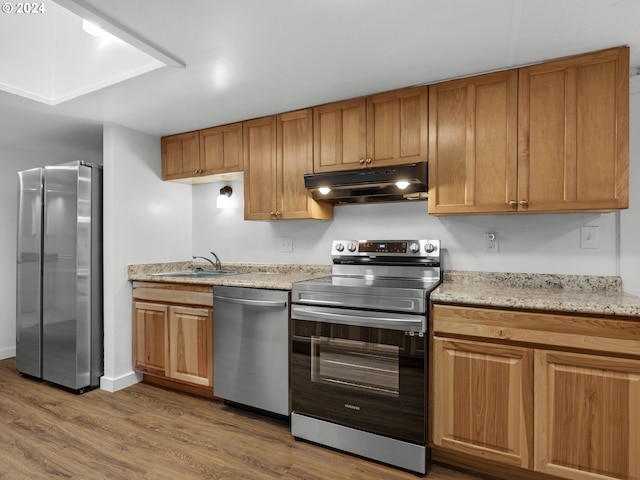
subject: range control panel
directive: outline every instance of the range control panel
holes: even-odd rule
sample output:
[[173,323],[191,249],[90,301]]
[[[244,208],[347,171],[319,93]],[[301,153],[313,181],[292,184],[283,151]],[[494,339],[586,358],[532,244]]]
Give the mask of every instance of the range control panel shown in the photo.
[[332,246],[332,250],[331,254],[333,258],[354,256],[367,257],[377,257],[382,256],[397,257],[425,257],[438,258],[440,255],[440,240],[334,240]]

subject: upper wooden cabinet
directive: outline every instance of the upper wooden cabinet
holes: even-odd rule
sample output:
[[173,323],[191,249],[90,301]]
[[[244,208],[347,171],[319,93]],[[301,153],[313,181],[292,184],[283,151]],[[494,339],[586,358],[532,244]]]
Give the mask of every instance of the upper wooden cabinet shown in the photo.
[[515,198],[517,182],[517,70],[511,70],[436,84],[429,87],[429,185],[428,208],[430,214],[483,213],[512,211],[508,199]]
[[196,176],[200,166],[199,158],[200,152],[200,142],[199,132],[196,131],[163,137],[161,140],[162,164],[162,172],[163,180],[173,180]]
[[518,152],[518,207],[531,211],[608,210],[628,208],[629,156],[629,49],[625,47],[549,62],[520,69],[519,77]]
[[305,188],[303,175],[313,170],[313,152],[312,109],[306,109],[278,115],[266,117],[244,122],[244,130],[245,220],[306,219],[332,219],[332,205],[315,202]]
[[366,98],[361,98],[338,102],[313,108],[314,124],[314,144],[313,171],[317,173],[338,170],[356,169],[363,165],[367,155],[366,128]]
[[362,167],[381,166],[403,164],[427,160],[427,86],[404,89],[320,106],[313,109],[314,125],[313,171],[320,172],[355,169]]
[[204,130],[163,137],[161,142],[162,152],[163,180],[175,180],[187,183],[203,183],[212,181],[211,176],[225,173],[242,171],[243,159],[243,135],[242,122],[215,127]]
[[584,211],[609,211],[628,207],[628,156],[629,48],[623,47],[614,49],[547,62],[524,68],[437,84],[429,87],[429,185],[429,213],[437,215],[478,213]]
[[199,132],[200,138],[200,168],[203,170],[202,175],[209,175],[233,172],[240,172],[243,168],[243,129],[242,122],[210,128]]

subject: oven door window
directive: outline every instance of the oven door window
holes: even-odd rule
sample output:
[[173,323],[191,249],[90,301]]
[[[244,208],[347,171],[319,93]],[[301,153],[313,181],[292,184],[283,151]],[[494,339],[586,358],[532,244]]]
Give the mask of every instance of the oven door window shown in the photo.
[[426,380],[426,336],[410,335],[402,331],[293,319],[293,326],[291,364],[292,384],[292,411],[369,432],[424,445],[426,436],[425,406]]
[[311,336],[311,382],[341,387],[350,390],[364,392],[374,395],[388,396],[396,398],[399,396],[399,381],[400,371],[399,362],[400,348],[396,345],[391,345],[320,336]]

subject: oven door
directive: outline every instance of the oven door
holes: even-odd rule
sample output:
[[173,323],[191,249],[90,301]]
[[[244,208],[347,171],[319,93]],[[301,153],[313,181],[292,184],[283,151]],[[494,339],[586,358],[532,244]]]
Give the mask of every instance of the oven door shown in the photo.
[[420,329],[427,323],[424,315],[394,314],[334,308],[292,305],[292,411],[301,414],[376,434],[424,445],[426,432],[425,412],[426,384],[426,338]]

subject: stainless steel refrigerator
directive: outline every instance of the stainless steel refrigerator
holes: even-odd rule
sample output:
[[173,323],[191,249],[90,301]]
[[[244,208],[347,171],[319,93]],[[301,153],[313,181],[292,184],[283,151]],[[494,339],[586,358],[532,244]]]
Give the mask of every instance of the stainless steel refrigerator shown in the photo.
[[66,387],[80,393],[99,386],[99,380],[103,372],[103,290],[102,265],[102,166],[79,162],[73,162],[19,172],[17,269],[16,367],[20,373]]

